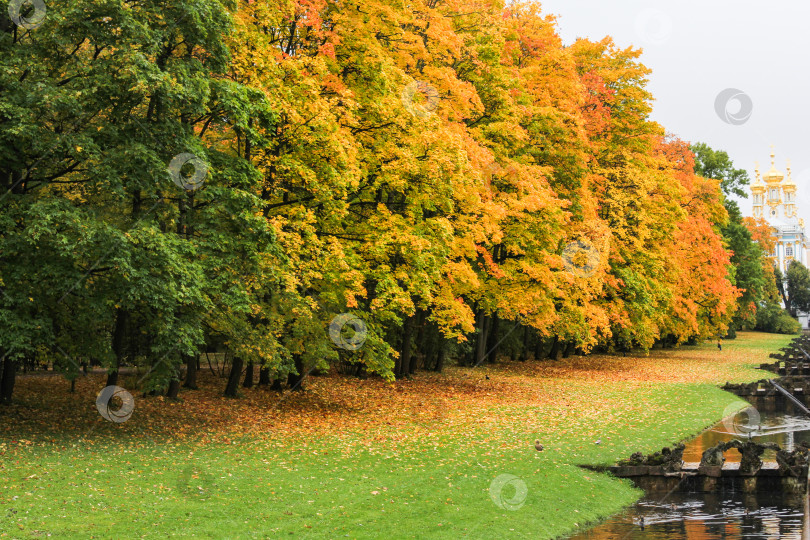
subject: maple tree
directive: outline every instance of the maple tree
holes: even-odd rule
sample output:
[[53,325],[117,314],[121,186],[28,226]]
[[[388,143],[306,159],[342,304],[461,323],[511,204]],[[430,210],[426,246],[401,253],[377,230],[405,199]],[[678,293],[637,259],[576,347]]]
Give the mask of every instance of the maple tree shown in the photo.
[[[16,362],[45,355],[70,379],[90,361],[106,367],[113,385],[121,364],[139,364],[148,372],[142,390],[178,394],[183,363],[186,388],[194,388],[200,352],[224,351],[231,366],[225,394],[237,396],[242,371],[249,387],[258,368],[260,384],[299,390],[306,374],[337,365],[391,379],[411,376],[419,367],[440,370],[448,360],[477,366],[506,354],[522,359],[677,343],[725,333],[735,314],[751,321],[753,306],[767,288],[767,270],[746,282],[741,269],[760,264],[737,214],[724,208],[722,189],[739,190],[740,174],[706,147],[695,147],[699,157],[649,118],[651,103],[639,50],[618,48],[610,38],[563,45],[554,19],[533,2],[454,0],[417,2],[358,0],[217,1],[114,3],[81,1],[51,8],[43,25],[29,30],[3,19],[1,175],[0,347],[11,386]],[[363,323],[362,346],[342,347],[327,329],[342,314]],[[733,175],[728,180],[702,177],[716,170]],[[188,154],[195,159],[173,169],[174,158]],[[177,179],[197,179],[190,190]]]
[[[753,326],[759,330],[782,333],[796,333],[801,329],[801,325],[790,312],[790,303],[786,299],[785,283],[786,279],[778,267],[774,255],[778,239],[771,225],[763,218],[744,217],[741,222],[747,230],[752,245],[750,249],[759,252],[759,258],[754,264],[759,264],[760,269],[740,268],[741,272],[750,271],[751,276],[762,276],[762,289],[754,289],[759,293],[749,311],[741,307],[740,312],[743,316],[748,315],[754,310],[753,321],[746,320],[747,326]],[[803,272],[797,267],[794,275],[800,279],[794,280],[794,289],[803,278]],[[784,302],[785,308],[781,307]]]
[[764,297],[766,301],[776,301],[779,294],[776,288],[776,280],[775,273],[776,269],[772,255],[775,251],[776,243],[777,239],[771,227],[764,218],[743,217],[743,223],[749,231],[753,242],[759,247],[763,255],[761,259],[762,268],[765,279],[765,284]]

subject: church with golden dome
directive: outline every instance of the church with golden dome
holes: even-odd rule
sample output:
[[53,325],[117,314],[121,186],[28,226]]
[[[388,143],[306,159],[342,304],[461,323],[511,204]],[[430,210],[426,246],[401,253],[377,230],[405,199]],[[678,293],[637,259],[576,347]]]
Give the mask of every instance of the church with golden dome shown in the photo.
[[763,218],[772,227],[776,241],[775,252],[771,254],[775,262],[784,274],[791,261],[796,260],[806,265],[807,238],[804,229],[804,220],[798,217],[797,208],[797,187],[791,176],[790,161],[787,162],[787,177],[775,167],[775,154],[772,146],[771,155],[771,168],[760,177],[760,170],[757,162],[755,172],[755,182],[750,186],[753,197],[753,218]]

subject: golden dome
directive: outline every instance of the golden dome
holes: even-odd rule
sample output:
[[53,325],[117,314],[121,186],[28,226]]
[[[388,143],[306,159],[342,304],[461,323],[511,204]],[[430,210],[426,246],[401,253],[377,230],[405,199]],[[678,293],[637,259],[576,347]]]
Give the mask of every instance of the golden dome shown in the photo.
[[763,175],[765,182],[769,184],[776,183],[780,183],[783,178],[784,178],[784,174],[773,167]]
[[761,180],[759,166],[758,162],[755,162],[755,182],[751,185],[752,192],[758,193],[765,191],[765,187]]
[[790,162],[788,159],[787,166],[787,180],[781,185],[784,187],[795,187],[796,185],[792,180]]
[[771,184],[776,183],[780,183],[784,177],[784,174],[776,169],[773,165],[770,170],[764,173],[763,177],[766,183]]
[[771,184],[777,184],[781,182],[784,178],[784,174],[776,169],[775,164],[775,154],[772,146],[771,155],[770,153],[771,161],[771,166],[770,170],[766,172],[763,176],[766,183]]

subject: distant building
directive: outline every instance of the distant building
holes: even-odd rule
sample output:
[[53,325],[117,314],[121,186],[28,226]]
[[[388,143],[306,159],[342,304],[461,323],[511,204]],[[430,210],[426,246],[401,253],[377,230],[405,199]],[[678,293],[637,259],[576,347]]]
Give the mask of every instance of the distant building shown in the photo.
[[[807,240],[803,219],[798,218],[796,184],[792,181],[790,163],[787,161],[787,177],[775,167],[775,155],[772,147],[771,156],[771,167],[760,179],[760,170],[757,162],[755,172],[755,182],[750,186],[753,197],[753,218],[764,218],[771,227],[776,241],[775,249],[771,256],[784,275],[790,263],[795,260],[807,266]],[[799,319],[804,329],[808,327],[808,315],[801,315]]]

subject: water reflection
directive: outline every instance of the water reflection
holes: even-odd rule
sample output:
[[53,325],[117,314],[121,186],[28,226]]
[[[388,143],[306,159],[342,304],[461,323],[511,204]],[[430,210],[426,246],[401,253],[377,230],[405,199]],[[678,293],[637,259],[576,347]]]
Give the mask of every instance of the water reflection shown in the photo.
[[[773,442],[790,451],[801,442],[810,443],[810,419],[798,410],[793,404],[781,397],[776,398],[749,398],[748,400],[759,412],[761,430],[750,433],[751,438],[759,442]],[[728,423],[720,422],[711,429],[706,431],[686,445],[683,458],[685,462],[700,462],[703,451],[720,443],[734,439],[742,439],[747,437],[730,429]],[[739,462],[741,457],[737,449],[731,449],[724,454],[728,462]],[[763,460],[775,460],[775,452],[768,449],[762,457]],[[744,416],[739,422],[744,423]]]
[[[730,491],[712,493],[650,493],[631,508],[588,531],[572,536],[571,539],[616,540],[644,539],[701,540],[750,538],[765,539],[810,539],[810,526],[804,525],[807,496],[776,492],[749,494]],[[800,442],[810,443],[810,420],[788,401],[780,398],[751,398],[747,400],[759,411],[761,429],[751,433],[751,438],[759,442],[774,442],[791,451]],[[685,445],[684,462],[700,462],[703,451],[721,442],[748,437],[737,433],[730,422],[721,422]],[[739,462],[741,455],[733,449],[725,453],[726,461]],[[762,460],[775,460],[775,452],[769,451],[762,456]]]
[[[573,539],[610,540],[651,539],[678,539],[701,540],[752,538],[767,539],[802,539],[803,521],[803,504],[799,497],[775,493],[754,495],[734,494],[685,494],[677,493],[669,496],[662,502],[661,498],[646,498],[630,509],[591,530],[571,537]],[[645,525],[643,531],[640,522],[643,517]]]

